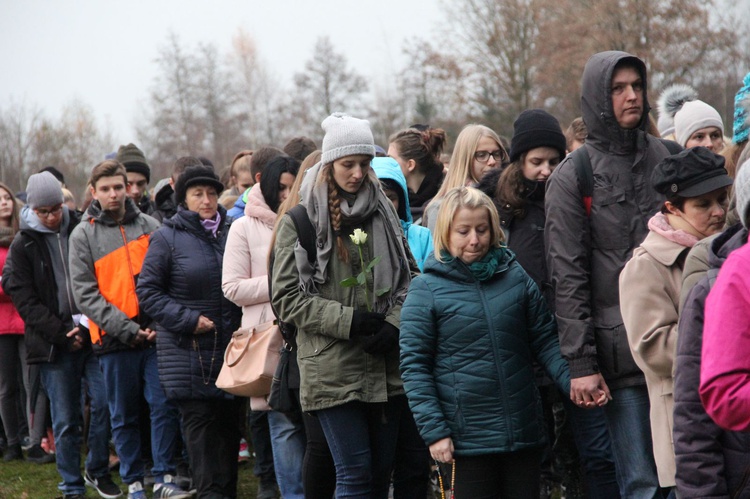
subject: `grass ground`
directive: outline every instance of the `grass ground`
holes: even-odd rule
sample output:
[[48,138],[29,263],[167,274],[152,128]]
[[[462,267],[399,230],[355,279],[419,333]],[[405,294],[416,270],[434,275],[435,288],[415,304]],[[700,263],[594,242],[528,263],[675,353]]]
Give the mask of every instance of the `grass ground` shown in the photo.
[[[39,465],[22,461],[4,462],[0,457],[0,499],[50,499],[61,497],[61,493],[57,490],[57,485],[60,479],[54,464]],[[252,472],[252,462],[240,464],[239,473],[238,498],[246,498],[251,499],[256,496],[257,481]],[[98,494],[92,489],[87,488],[87,498],[99,498]],[[118,485],[122,485],[118,475],[115,471],[113,478]],[[123,485],[121,490],[127,490]]]

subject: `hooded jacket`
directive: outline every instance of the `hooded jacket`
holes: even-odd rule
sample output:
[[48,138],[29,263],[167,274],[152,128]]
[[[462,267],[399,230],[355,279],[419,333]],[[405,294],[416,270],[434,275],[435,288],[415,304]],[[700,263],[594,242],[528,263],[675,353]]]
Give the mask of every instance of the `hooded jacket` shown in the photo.
[[155,194],[155,209],[152,215],[157,221],[162,222],[165,220],[170,218],[176,214],[177,210],[177,205],[174,190],[171,185],[166,184]]
[[560,353],[554,319],[534,282],[521,268],[512,252],[503,248],[501,259],[495,273],[486,280],[479,281],[459,258],[439,263],[432,254],[426,261],[424,273],[413,280],[402,310],[400,338],[401,355],[400,366],[410,406],[422,437],[428,445],[450,436],[457,456],[464,456],[508,452],[540,446],[547,440],[541,401],[535,387],[532,361],[537,359],[564,394],[570,391],[570,380],[566,363]]
[[149,326],[151,321],[141,310],[136,294],[136,286],[151,235],[160,226],[154,218],[141,213],[131,198],[126,198],[124,219],[118,222],[102,209],[98,201],[93,201],[84,215],[83,220],[71,235],[69,260],[71,278],[76,284],[73,289],[76,305],[90,320],[91,337],[95,352],[100,355],[116,351],[128,350],[138,331]]
[[[74,342],[65,335],[74,328],[73,314],[78,313],[72,293],[71,279],[68,274],[68,238],[81,219],[78,213],[63,206],[63,218],[59,232],[54,232],[44,227],[30,208],[26,205],[21,212],[20,230],[11,245],[3,271],[2,287],[8,293],[25,323],[25,341],[27,352],[27,363],[32,364],[56,361],[59,350],[66,351]],[[55,248],[60,254],[59,258],[52,258],[51,247]]]
[[227,214],[230,220],[236,220],[241,218],[245,216],[245,208],[247,204],[249,194],[252,188],[248,188],[245,192],[240,194],[237,198],[232,208],[228,210]]
[[[646,133],[649,111],[645,65],[640,59],[623,52],[610,51],[596,54],[590,58],[585,68],[582,81],[582,114],[589,133],[585,145],[591,161],[594,179],[591,213],[587,215],[575,164],[568,156],[555,170],[547,182],[545,239],[548,265],[555,291],[555,307],[563,356],[568,360],[572,379],[601,372],[610,388],[641,385],[646,382],[631,354],[622,320],[617,282],[620,272],[636,247],[644,240],[648,232],[647,222],[663,203],[663,197],[651,188],[650,181],[652,170],[669,152],[660,141]],[[621,129],[614,115],[611,93],[611,82],[615,67],[620,60],[632,63],[640,72],[643,84],[643,116],[635,129]]]
[[430,230],[426,227],[413,224],[406,180],[397,162],[391,158],[373,158],[372,167],[379,179],[392,181],[399,186],[399,206],[398,215],[411,252],[420,270],[423,270],[425,260],[429,254],[433,252],[433,240]]
[[[24,334],[24,323],[19,314],[10,297],[4,290],[0,289],[0,335],[4,335],[8,334],[15,335],[20,335]],[[9,248],[5,246],[0,246],[0,268],[4,267],[7,259]]]
[[268,257],[276,215],[266,203],[260,189],[260,184],[255,184],[248,192],[244,216],[232,223],[227,240],[223,266],[221,287],[225,297],[242,308],[242,327],[251,327],[275,319],[271,308],[268,284]]
[[750,433],[724,430],[713,421],[702,404],[699,392],[704,322],[705,318],[704,309],[706,299],[720,269],[730,253],[746,244],[748,235],[747,231],[738,224],[712,239],[707,256],[709,271],[690,291],[685,300],[679,319],[674,370],[674,426],[673,437],[676,466],[676,485],[681,498],[750,498]]
[[[156,322],[159,377],[167,397],[172,400],[187,399],[234,398],[216,387],[215,382],[220,371],[225,350],[234,332],[239,327],[239,309],[222,295],[221,288],[221,270],[228,229],[226,211],[219,205],[221,224],[214,238],[202,225],[198,214],[180,207],[175,216],[165,221],[163,226],[152,235],[137,286],[138,297],[143,308]],[[217,331],[198,335],[193,333],[202,314],[214,322]]]

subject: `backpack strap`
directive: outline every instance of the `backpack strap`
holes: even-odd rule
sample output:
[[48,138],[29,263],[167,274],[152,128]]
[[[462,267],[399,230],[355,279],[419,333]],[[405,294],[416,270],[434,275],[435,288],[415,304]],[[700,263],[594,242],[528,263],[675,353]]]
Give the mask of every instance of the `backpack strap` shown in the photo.
[[593,179],[593,170],[588,152],[584,144],[569,155],[574,165],[579,182],[582,201],[588,217],[591,213],[594,180]]
[[[306,252],[311,265],[314,265],[317,255],[316,235],[314,226],[310,220],[306,209],[303,205],[299,204],[289,210],[287,213],[294,224],[300,244]],[[285,349],[290,350],[296,347],[296,329],[293,325],[279,320],[281,332],[286,342]],[[272,271],[275,258],[275,254],[272,247],[270,250],[268,266],[268,283],[269,295],[271,294],[272,286]],[[278,321],[278,313],[271,303],[272,310]]]
[[306,209],[302,204],[298,204],[289,210],[287,213],[294,223],[300,245],[307,251],[308,260],[312,265],[317,257],[317,250],[315,229],[310,220]]

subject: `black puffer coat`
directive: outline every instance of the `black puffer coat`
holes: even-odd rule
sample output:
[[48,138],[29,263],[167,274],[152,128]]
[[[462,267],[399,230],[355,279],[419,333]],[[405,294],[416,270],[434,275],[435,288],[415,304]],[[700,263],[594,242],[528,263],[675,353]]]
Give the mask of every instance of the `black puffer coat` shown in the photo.
[[678,336],[674,372],[674,422],[673,439],[676,458],[676,485],[682,498],[750,498],[750,434],[724,430],[715,424],[702,405],[698,390],[700,381],[701,355],[704,319],[704,304],[719,269],[730,253],[747,242],[748,232],[739,226],[734,226],[720,235],[712,242],[708,255],[709,270],[707,275],[694,286],[687,297],[678,323]]
[[[224,297],[221,286],[223,254],[228,230],[226,223],[226,211],[220,205],[219,210],[222,220],[216,239],[203,228],[197,213],[180,208],[174,217],[164,221],[164,226],[152,235],[137,287],[137,293],[141,305],[156,322],[159,374],[162,385],[169,399],[231,398],[232,396],[215,387],[215,382],[222,365],[224,352],[234,331],[239,327],[241,313],[239,308]],[[216,324],[216,332],[197,335],[193,334],[201,314],[207,317]]]

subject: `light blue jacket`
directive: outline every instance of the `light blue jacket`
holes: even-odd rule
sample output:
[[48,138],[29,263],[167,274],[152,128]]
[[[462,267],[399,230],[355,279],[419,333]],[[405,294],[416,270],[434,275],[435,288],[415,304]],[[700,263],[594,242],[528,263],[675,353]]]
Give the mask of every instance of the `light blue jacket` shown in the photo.
[[402,226],[407,239],[408,244],[413,256],[420,270],[423,271],[425,261],[428,255],[433,252],[433,239],[430,230],[426,227],[413,224],[408,198],[408,194],[406,180],[398,164],[393,158],[387,157],[377,157],[372,160],[372,167],[379,179],[387,179],[395,181],[401,188],[399,195],[400,208],[398,211]]

